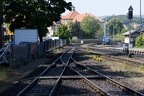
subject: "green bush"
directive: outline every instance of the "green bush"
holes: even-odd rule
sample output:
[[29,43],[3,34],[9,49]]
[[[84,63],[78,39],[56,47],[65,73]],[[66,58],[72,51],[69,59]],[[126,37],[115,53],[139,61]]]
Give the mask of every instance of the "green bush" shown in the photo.
[[68,25],[63,25],[65,24],[58,26],[58,28],[55,34],[53,35],[60,37],[62,39],[66,39],[67,40],[66,43],[69,44],[70,44],[70,34],[71,36],[70,31],[67,26]]
[[144,35],[142,34],[136,38],[135,45],[136,48],[144,48]]

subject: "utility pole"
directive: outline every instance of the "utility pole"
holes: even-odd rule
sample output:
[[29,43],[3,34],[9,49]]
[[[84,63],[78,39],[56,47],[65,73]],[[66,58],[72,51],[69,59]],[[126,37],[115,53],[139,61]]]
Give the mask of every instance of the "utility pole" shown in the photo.
[[107,15],[106,17],[106,21],[104,23],[104,36],[103,36],[105,39],[106,35],[106,27],[107,19]]
[[142,22],[141,13],[141,0],[140,1],[140,32],[141,30],[141,26]]
[[113,22],[113,42],[114,40],[114,20]]
[[114,14],[113,16],[113,42],[114,40]]
[[3,0],[0,0],[0,48],[2,48],[3,44],[3,25],[2,27],[3,23],[3,10],[2,6]]

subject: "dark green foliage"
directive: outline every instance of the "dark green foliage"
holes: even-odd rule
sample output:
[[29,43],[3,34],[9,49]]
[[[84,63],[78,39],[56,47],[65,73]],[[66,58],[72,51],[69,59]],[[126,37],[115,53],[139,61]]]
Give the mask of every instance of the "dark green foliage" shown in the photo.
[[119,32],[120,34],[123,29],[124,28],[122,23],[119,18],[114,18],[112,19],[108,22],[106,26],[107,28],[107,32],[109,32],[109,35],[113,35],[113,31],[115,36],[117,34],[118,34]]
[[47,27],[51,26],[52,25],[54,21],[59,21],[60,19],[61,14],[65,12],[66,9],[71,10],[71,6],[72,6],[71,2],[67,2],[63,0],[5,0],[4,5],[7,4],[7,6],[4,6],[4,11],[5,21],[6,23],[10,23],[10,30],[13,31],[17,28],[34,28],[38,29],[40,40],[42,40],[42,37],[46,35],[48,32]]
[[101,26],[100,28],[97,33],[97,35],[96,33],[97,38],[103,38],[104,34],[104,30]]
[[82,36],[83,38],[88,39],[94,39],[100,28],[100,23],[99,25],[98,19],[97,21],[94,17],[90,16],[85,16],[87,17],[84,17],[81,24]]
[[78,39],[81,39],[81,33],[80,22],[74,22],[74,23],[71,21],[69,21],[67,25],[68,25],[70,29],[71,37],[78,37]]

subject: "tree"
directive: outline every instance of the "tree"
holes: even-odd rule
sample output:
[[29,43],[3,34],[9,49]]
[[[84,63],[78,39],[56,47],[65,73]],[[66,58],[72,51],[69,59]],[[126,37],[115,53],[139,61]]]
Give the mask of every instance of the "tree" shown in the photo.
[[5,22],[8,23],[6,22],[10,23],[10,30],[13,31],[17,28],[34,28],[38,29],[39,37],[40,37],[40,41],[42,41],[42,37],[46,35],[48,32],[47,27],[51,26],[52,25],[54,21],[59,21],[62,13],[65,12],[66,9],[71,10],[72,4],[73,3],[69,2],[68,3],[64,0],[5,0],[4,4],[4,10]]
[[101,26],[100,29],[98,31],[96,36],[100,38],[102,38],[104,35],[104,30]]
[[79,38],[80,40],[81,38],[81,33],[80,35],[81,30],[80,26],[80,22],[75,21],[77,22],[75,22],[69,21],[67,25],[69,26],[72,38],[74,36]]
[[[110,35],[113,35],[113,31],[115,36],[117,34],[120,34],[123,28],[124,28],[122,22],[119,20],[121,19],[115,18],[112,19],[106,24],[107,28],[109,25],[109,30],[108,30]],[[114,29],[113,30],[113,28],[114,28]]]
[[117,34],[117,38],[122,41],[124,41],[124,37],[125,39],[124,35],[121,35],[129,30],[128,29],[123,28],[119,34]]
[[58,27],[58,28],[54,35],[57,36],[58,36],[62,39],[66,39],[67,40],[67,44],[71,43],[70,42],[70,34],[71,36],[70,31],[67,26],[68,25],[61,25],[59,26]]
[[142,48],[144,47],[144,34],[141,34],[141,35],[137,37],[135,43],[135,47]]
[[95,34],[97,34],[97,33],[100,28],[100,24],[99,23],[94,17],[90,16],[85,16],[82,21],[81,23],[81,27],[82,33],[83,38],[90,39],[95,38]]

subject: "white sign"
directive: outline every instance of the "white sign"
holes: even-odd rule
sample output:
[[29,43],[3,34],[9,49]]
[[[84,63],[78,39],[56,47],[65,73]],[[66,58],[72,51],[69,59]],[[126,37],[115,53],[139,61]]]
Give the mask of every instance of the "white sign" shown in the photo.
[[129,43],[129,37],[125,37],[124,42],[125,43]]
[[38,42],[38,30],[36,29],[16,29],[14,30],[15,36],[15,44],[19,44],[21,42]]

